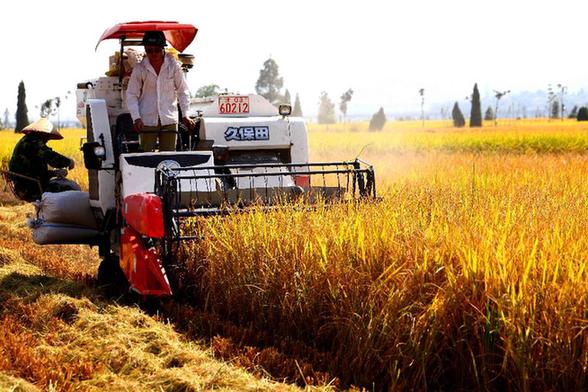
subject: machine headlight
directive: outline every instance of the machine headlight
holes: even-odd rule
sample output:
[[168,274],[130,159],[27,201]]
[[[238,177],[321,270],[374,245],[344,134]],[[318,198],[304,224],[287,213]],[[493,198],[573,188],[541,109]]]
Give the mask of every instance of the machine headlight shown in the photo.
[[279,114],[282,116],[288,116],[291,114],[292,110],[292,106],[288,104],[282,104],[280,105],[279,106]]
[[104,159],[105,159],[106,155],[106,153],[105,148],[101,146],[98,146],[94,148],[94,154],[97,158]]

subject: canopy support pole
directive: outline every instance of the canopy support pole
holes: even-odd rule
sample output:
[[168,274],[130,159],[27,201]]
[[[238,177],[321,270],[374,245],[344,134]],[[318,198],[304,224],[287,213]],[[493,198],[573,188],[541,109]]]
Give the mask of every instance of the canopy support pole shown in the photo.
[[122,83],[124,71],[123,57],[124,51],[123,53],[124,47],[123,43],[124,45],[125,36],[120,37],[120,46],[119,67],[119,83],[121,90],[121,96],[122,94],[123,87]]

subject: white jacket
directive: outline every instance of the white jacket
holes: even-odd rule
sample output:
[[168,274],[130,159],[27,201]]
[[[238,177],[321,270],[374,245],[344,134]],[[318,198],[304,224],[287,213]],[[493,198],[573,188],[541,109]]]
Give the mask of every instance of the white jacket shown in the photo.
[[129,80],[127,91],[127,106],[133,121],[140,118],[146,126],[158,126],[158,116],[163,126],[177,123],[178,119],[177,103],[179,99],[180,107],[184,116],[188,116],[189,102],[189,92],[186,81],[180,66],[171,54],[166,54],[158,76],[147,57],[134,67]]

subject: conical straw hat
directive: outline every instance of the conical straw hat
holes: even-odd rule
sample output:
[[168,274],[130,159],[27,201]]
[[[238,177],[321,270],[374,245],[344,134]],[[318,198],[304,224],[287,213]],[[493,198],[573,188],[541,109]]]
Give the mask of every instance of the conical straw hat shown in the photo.
[[58,131],[53,129],[53,125],[50,121],[45,118],[40,118],[40,119],[22,129],[22,133],[26,134],[35,133],[43,134],[48,135],[49,139],[54,139],[56,140],[63,139],[63,137]]

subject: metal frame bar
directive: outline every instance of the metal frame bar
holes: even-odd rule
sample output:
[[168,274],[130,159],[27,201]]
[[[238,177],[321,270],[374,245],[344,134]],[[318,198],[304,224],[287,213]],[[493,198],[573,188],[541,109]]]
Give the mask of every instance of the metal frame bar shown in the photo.
[[[180,207],[181,187],[181,181],[194,181],[203,179],[252,178],[281,178],[285,176],[315,176],[319,175],[323,177],[323,186],[309,184],[309,189],[318,189],[326,187],[325,175],[336,175],[338,188],[344,189],[355,197],[369,197],[376,198],[375,174],[372,166],[364,162],[358,160],[350,162],[309,163],[305,164],[268,164],[220,165],[173,169],[165,168],[156,170],[155,187],[156,193],[161,197],[163,202],[167,207],[167,214],[172,217],[205,216],[223,214],[227,212],[233,212],[233,209],[224,207],[203,206],[194,208]],[[219,173],[214,169],[260,169],[302,168],[323,167],[323,170],[313,170],[279,171],[251,173]],[[235,190],[251,190],[251,197],[255,190],[254,186],[245,188],[231,188]],[[195,172],[206,171],[206,173],[194,175],[182,174],[187,171]],[[345,175],[347,179],[346,185],[341,185],[340,175]],[[244,210],[243,206],[233,205],[238,210]],[[173,226],[171,221],[166,224],[168,228]],[[331,166],[336,168],[329,170],[325,168]],[[217,191],[216,187],[209,192]],[[266,186],[266,198],[267,191],[270,187]],[[338,168],[340,166],[346,166],[346,168]],[[226,197],[226,188],[224,192]]]
[[[235,178],[250,177],[269,177],[305,175],[322,174],[320,175],[333,174],[340,174],[359,173],[368,174],[369,169],[346,170],[342,169],[343,170],[322,170],[306,171],[286,172],[268,173],[270,172],[256,173],[241,173],[229,174],[219,173],[188,176],[175,176],[176,179],[181,180],[194,180],[210,178],[218,178],[231,177]],[[213,170],[211,166],[211,170]]]
[[208,166],[188,167],[183,167],[172,169],[177,172],[199,170],[204,170],[218,168],[232,168],[239,169],[262,168],[284,168],[307,167],[345,166],[355,168],[357,164],[362,164],[368,168],[372,167],[371,165],[360,160],[355,160],[353,161],[327,162],[295,163],[270,163],[248,164],[213,165]]
[[10,171],[4,170],[0,170],[0,172],[3,176],[7,184],[11,183],[11,190],[14,195],[18,197],[15,193],[14,191],[13,184],[12,186],[13,180],[9,177],[12,176],[19,177],[30,181],[36,184],[39,190],[39,194],[43,194],[43,188],[42,190],[41,182],[36,178],[31,177]]

